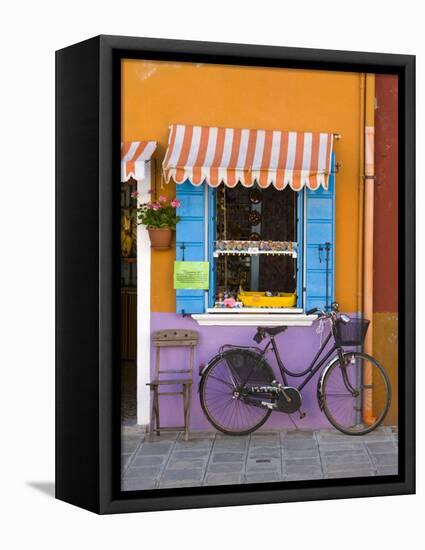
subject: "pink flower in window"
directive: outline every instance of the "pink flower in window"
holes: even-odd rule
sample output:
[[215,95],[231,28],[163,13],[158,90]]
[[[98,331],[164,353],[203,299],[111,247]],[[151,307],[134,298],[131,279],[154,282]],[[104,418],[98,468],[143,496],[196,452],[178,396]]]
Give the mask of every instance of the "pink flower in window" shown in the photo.
[[173,208],[179,208],[181,206],[181,202],[176,198],[175,198],[170,202],[172,203],[170,203]]
[[167,197],[162,195],[158,198],[159,203],[165,203],[167,201]]
[[152,209],[156,211],[160,209],[161,207],[162,206],[158,203],[157,202],[153,203],[151,207],[152,207]]
[[133,198],[137,198],[139,196],[139,192],[138,191],[134,191],[131,193],[131,197]]

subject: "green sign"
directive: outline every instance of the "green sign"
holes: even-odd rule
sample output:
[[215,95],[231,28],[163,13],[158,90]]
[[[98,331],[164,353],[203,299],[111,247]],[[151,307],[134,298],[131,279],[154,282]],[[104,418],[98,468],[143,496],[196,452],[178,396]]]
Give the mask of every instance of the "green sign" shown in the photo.
[[180,290],[184,289],[209,290],[209,262],[176,261],[174,263],[174,289],[178,289]]

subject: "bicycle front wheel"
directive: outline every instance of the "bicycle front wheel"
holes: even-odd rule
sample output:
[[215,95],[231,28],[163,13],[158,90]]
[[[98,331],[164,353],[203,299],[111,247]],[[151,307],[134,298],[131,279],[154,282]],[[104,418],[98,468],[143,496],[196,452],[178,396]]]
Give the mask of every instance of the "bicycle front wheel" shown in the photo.
[[350,435],[363,435],[372,431],[381,424],[388,412],[391,400],[391,389],[389,379],[382,365],[375,359],[367,354],[360,352],[345,352],[342,363],[338,360],[325,372],[322,388],[322,401],[323,409],[330,423],[341,432]]
[[246,435],[256,430],[263,425],[271,414],[271,410],[263,406],[261,397],[250,396],[248,399],[243,396],[244,390],[256,384],[270,384],[274,378],[273,371],[260,355],[248,350],[234,349],[217,356],[211,363],[202,377],[200,385],[200,398],[202,408],[208,420],[215,428],[228,435]]

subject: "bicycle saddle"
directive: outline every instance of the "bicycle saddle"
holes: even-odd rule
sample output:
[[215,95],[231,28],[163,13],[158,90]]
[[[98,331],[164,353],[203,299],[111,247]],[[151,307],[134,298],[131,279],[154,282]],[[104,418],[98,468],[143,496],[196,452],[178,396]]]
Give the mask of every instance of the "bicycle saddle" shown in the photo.
[[276,335],[287,330],[288,326],[274,326],[272,327],[258,327],[258,330],[272,336]]

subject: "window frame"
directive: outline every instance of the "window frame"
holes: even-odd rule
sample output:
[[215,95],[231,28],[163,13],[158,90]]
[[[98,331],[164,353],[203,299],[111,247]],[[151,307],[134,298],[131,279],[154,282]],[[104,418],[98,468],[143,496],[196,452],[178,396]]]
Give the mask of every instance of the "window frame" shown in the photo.
[[[214,307],[215,297],[215,259],[213,254],[214,250],[215,232],[216,218],[215,214],[216,210],[217,190],[205,184],[205,226],[204,230],[206,235],[205,254],[206,261],[210,262],[210,283],[208,291],[205,292],[205,310],[204,314],[210,315],[216,315],[221,314],[226,315],[250,315],[254,314],[269,315],[283,314],[284,315],[305,315],[306,293],[305,283],[306,277],[306,190],[294,191],[298,193],[297,216],[297,225],[296,229],[297,237],[297,279],[296,283],[297,305],[291,308],[238,308],[220,309]],[[301,237],[301,248],[300,245],[300,235]]]

